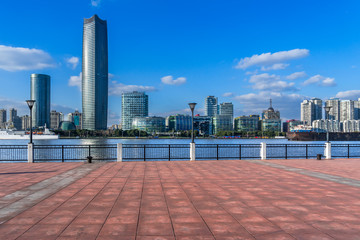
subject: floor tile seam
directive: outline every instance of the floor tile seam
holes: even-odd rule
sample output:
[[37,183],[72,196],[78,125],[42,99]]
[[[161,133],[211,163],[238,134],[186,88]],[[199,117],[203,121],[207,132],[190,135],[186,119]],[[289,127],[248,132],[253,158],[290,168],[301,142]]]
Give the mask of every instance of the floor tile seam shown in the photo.
[[160,177],[160,171],[158,167],[158,164],[156,164],[157,174],[158,172],[158,177],[160,181],[161,186],[163,195],[165,202],[169,217],[173,233],[173,236],[175,240],[176,240],[175,231],[173,223],[173,221],[170,214],[169,207],[167,199],[165,195],[165,190],[164,192],[163,184]]
[[[71,222],[67,224],[64,228],[57,236],[58,239],[64,231],[72,224],[75,220],[84,210],[90,203],[91,201],[99,195],[103,188],[97,192],[88,202],[81,210],[75,218],[73,218]],[[111,163],[100,163],[103,165],[98,168],[94,169],[97,170],[102,167],[106,167],[108,168],[104,171],[102,172],[105,172],[110,168],[106,166]],[[86,187],[94,181],[97,179],[95,177],[94,179],[78,191],[77,193],[84,189]],[[61,205],[65,204],[67,202],[63,202]],[[72,198],[76,193],[71,197]],[[100,225],[98,224],[93,224],[96,225]],[[57,210],[55,208],[55,210],[53,212]],[[69,197],[68,201],[70,199]],[[48,213],[47,217],[49,215]],[[107,184],[104,186],[105,187]],[[97,164],[99,164],[98,162]],[[109,181],[110,183],[110,180]],[[99,230],[100,232],[100,229]]]
[[[271,223],[276,226],[281,230],[278,231],[283,231],[290,235],[296,239],[292,234],[288,232],[280,226],[274,221],[271,220],[266,217],[265,217],[260,213],[253,207],[248,205],[247,203],[240,200],[240,202],[241,202],[247,206],[250,209],[264,218]],[[271,204],[272,206],[273,207],[279,210],[285,211],[286,212],[291,216],[295,218],[299,221],[314,228],[323,233],[327,235],[329,235],[317,228],[311,224],[307,223],[290,212],[286,210],[282,209],[281,210],[278,206]],[[252,236],[255,238],[260,236],[256,236],[249,232],[245,226],[233,216],[233,214],[228,211],[227,210],[226,208],[221,205],[221,203],[218,203],[219,206],[231,216],[237,222]],[[220,188],[225,189],[216,183],[213,183]]]
[[[29,191],[33,192],[31,193],[26,195],[29,195],[35,192],[47,187],[52,184],[57,182],[59,178],[60,174],[61,175],[65,173],[63,172],[58,175],[48,178],[45,179],[40,182],[38,182],[36,183],[25,187],[20,190],[18,190],[5,196],[1,198],[0,199],[1,200],[2,200],[8,196],[13,194]],[[46,184],[40,188],[36,189],[38,188],[32,189],[35,186],[40,185],[45,182]],[[80,165],[80,166],[71,169],[68,171],[72,171],[72,173],[77,169],[80,167],[84,166],[85,165]],[[63,179],[69,176],[61,176],[63,177],[59,179]],[[18,200],[20,200],[19,198]]]
[[[121,191],[119,191],[119,193],[116,198],[113,205],[112,206],[107,215],[97,235],[95,239],[97,239],[98,238],[100,233],[104,226],[109,216],[114,208],[114,207],[120,196],[123,191],[124,188],[128,180],[128,177],[127,179],[123,185],[121,189]],[[126,165],[121,165],[121,166],[117,172],[120,172],[125,166]],[[129,174],[130,176],[133,171],[135,167],[134,165]],[[110,178],[109,183],[111,183],[111,179]]]
[[[360,188],[360,181],[358,180],[352,179],[350,178],[340,177],[328,174],[323,173],[313,172],[309,170],[286,166],[280,164],[261,161],[259,160],[255,160],[257,161],[252,161],[256,164],[258,164],[283,170],[289,172],[297,173],[303,175],[320,179],[350,186],[358,188]],[[355,183],[357,184],[348,183],[353,181],[357,182]]]
[[[0,224],[3,224],[7,222],[17,216],[23,212],[24,212],[31,208],[32,207],[36,206],[37,204],[42,203],[40,202],[56,194],[59,191],[56,191],[40,201],[29,207],[23,211],[22,211],[18,213],[14,216]],[[44,218],[50,214],[57,209],[55,208],[54,210],[49,213],[49,214],[44,217]],[[68,199],[69,199],[74,195],[70,196],[69,197]],[[39,223],[43,218],[38,221]],[[75,195],[77,192],[74,193],[74,194]],[[62,204],[58,206],[58,207],[62,205]],[[66,188],[66,187],[67,186],[63,187]],[[81,190],[80,188],[79,192]],[[64,201],[63,205],[65,203]]]
[[[25,193],[23,196],[20,197],[16,199],[10,203],[0,208],[0,211],[8,207],[13,204],[15,204],[18,202],[22,201],[30,196],[40,192],[45,191],[50,188],[53,192],[54,191],[53,186],[55,186],[62,183],[62,181],[66,182],[64,186],[60,186],[58,190],[56,191],[60,191],[61,189],[66,187],[73,182],[81,178],[84,173],[84,171],[79,174],[74,174],[76,179],[74,180],[72,180],[68,178],[64,178],[60,181],[57,181],[53,183],[49,184],[38,190],[26,190],[27,187],[26,186],[23,190],[17,191],[3,197],[4,198],[10,195],[15,194],[17,193],[15,192],[20,192],[20,193],[17,194]],[[91,167],[90,172],[93,170]],[[27,192],[25,191],[29,191],[29,193],[26,193]],[[85,171],[85,175],[87,174]],[[52,194],[48,195],[51,196]],[[42,201],[43,199],[39,200]],[[29,186],[30,187],[34,185]]]
[[[143,177],[141,193],[140,198],[140,202],[138,214],[138,218],[136,228],[135,235],[135,239],[137,239],[138,235],[140,220],[141,209],[142,205],[143,197],[144,183],[145,179],[146,165],[146,163],[144,169],[143,173]],[[134,168],[139,164],[137,163],[136,163]]]
[[[211,229],[203,217],[195,206],[193,202],[190,198],[186,191],[185,190],[180,182],[178,182],[178,183],[182,190],[185,194],[188,200],[194,208],[196,211],[199,217],[200,217],[207,228],[208,230],[211,234],[214,239],[216,239],[215,235],[211,230]],[[169,166],[167,166],[172,174],[177,179],[176,175],[173,173],[173,169],[168,167]],[[175,167],[177,167],[181,164],[176,164]],[[177,236],[174,231],[175,239]]]

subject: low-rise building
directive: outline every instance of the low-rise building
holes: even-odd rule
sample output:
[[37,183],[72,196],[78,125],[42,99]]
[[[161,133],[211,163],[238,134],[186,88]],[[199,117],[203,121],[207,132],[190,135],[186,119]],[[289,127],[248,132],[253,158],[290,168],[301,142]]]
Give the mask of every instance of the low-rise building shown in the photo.
[[252,115],[248,116],[244,116],[236,117],[234,121],[235,132],[236,131],[244,131],[249,132],[256,131],[260,130],[260,122],[259,115]]
[[313,121],[312,126],[314,131],[317,132],[341,132],[340,123],[338,120],[325,120],[321,119],[323,120],[317,120]]
[[164,132],[165,130],[165,118],[161,117],[157,117],[153,116],[155,117],[137,117],[133,119],[132,127],[133,129],[137,129],[142,131],[146,131],[149,134],[151,134],[159,132]]

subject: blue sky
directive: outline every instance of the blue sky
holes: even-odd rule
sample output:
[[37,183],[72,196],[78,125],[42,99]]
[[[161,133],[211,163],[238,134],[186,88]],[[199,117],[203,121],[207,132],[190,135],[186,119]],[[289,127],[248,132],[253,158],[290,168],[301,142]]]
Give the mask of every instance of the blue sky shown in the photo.
[[88,18],[95,14],[108,21],[109,55],[109,108],[110,124],[119,123],[121,108],[121,93],[130,90],[146,90],[150,100],[149,112],[153,115],[165,116],[170,114],[188,112],[187,102],[198,102],[197,111],[203,113],[205,96],[216,95],[220,102],[233,102],[236,116],[247,114],[259,114],[268,107],[269,97],[273,99],[274,108],[280,110],[282,119],[300,118],[300,103],[303,99],[318,97],[324,100],[331,97],[339,97],[343,99],[357,99],[360,95],[359,77],[360,71],[360,24],[360,1],[323,1],[211,0],[183,1],[156,0],[152,1],[138,0],[127,0],[27,1],[3,1],[0,10],[1,31],[0,36],[0,108],[17,107],[20,115],[28,112],[24,100],[29,99],[30,73],[42,73],[51,75],[51,93],[52,109],[66,113],[81,108],[81,94],[79,86],[81,67],[83,18]]

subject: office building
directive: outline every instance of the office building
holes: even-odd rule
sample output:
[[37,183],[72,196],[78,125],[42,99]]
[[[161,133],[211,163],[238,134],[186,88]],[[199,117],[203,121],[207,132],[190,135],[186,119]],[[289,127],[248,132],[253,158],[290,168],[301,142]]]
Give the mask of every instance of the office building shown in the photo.
[[289,132],[295,128],[300,125],[304,125],[304,122],[299,120],[293,119],[289,120],[287,120],[287,121],[283,123],[283,127],[282,131],[285,132]]
[[212,117],[217,115],[218,113],[218,99],[216,97],[212,96],[207,96],[205,100],[205,116],[209,116]]
[[275,111],[273,107],[272,106],[272,101],[270,98],[270,107],[266,110],[263,111],[262,115],[262,119],[280,119],[280,113],[279,111]]
[[276,110],[272,107],[272,101],[270,98],[270,107],[266,110],[264,110],[262,116],[261,127],[262,131],[270,131],[281,132],[281,125],[280,112]]
[[187,115],[178,114],[176,115],[172,115],[167,117],[166,120],[166,130],[169,131],[182,131],[191,130],[191,125],[192,121],[191,116]]
[[50,125],[50,76],[43,74],[31,74],[31,100],[36,100],[32,109],[32,121],[33,127],[43,127],[46,125],[48,128]]
[[248,116],[244,116],[236,117],[234,121],[235,132],[236,131],[244,131],[249,132],[256,131],[260,130],[260,116],[258,115],[252,115]]
[[233,104],[229,102],[224,102],[219,105],[219,114],[222,115],[227,115],[233,117],[234,112],[233,108]]
[[147,117],[148,115],[148,96],[143,92],[139,92],[135,91],[133,92],[127,93],[123,93],[122,96],[122,113],[121,117],[122,121],[122,129],[124,130],[128,130],[132,129],[132,123],[135,117]]
[[9,122],[14,122],[14,121],[17,116],[17,110],[13,108],[10,108],[9,113]]
[[214,134],[216,134],[220,132],[221,131],[232,131],[233,129],[233,119],[231,115],[217,115],[213,117]]
[[311,126],[312,122],[315,120],[322,119],[322,100],[317,98],[314,98],[310,100],[304,100],[301,104],[301,121],[303,121],[305,125]]
[[77,109],[75,112],[71,113],[68,114],[68,121],[73,122],[76,127],[76,129],[82,129],[82,113],[80,113]]
[[107,22],[101,19],[96,15],[95,15],[88,19],[84,19],[83,32],[83,48],[82,71],[82,125],[83,129],[96,130],[107,129],[108,97],[108,52],[107,29]]
[[153,116],[154,117],[136,117],[133,119],[132,126],[133,129],[137,129],[142,131],[146,131],[149,134],[153,134],[166,131],[165,130],[165,118],[161,117],[157,117]]
[[212,118],[213,117],[196,115],[194,118],[194,130],[196,130],[200,133],[199,134],[204,136],[204,135],[208,136],[213,134],[213,122]]
[[50,113],[50,129],[54,129],[55,130],[59,128],[61,120],[61,113],[59,112],[54,111],[56,110],[52,110]]

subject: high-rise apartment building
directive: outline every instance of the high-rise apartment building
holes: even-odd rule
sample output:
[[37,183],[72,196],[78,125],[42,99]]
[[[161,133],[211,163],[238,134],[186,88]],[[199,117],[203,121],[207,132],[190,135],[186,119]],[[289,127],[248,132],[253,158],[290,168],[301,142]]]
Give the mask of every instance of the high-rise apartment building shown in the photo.
[[340,122],[343,122],[349,120],[354,120],[354,101],[350,100],[341,100],[340,103]]
[[135,117],[147,117],[148,115],[148,96],[143,92],[139,92],[135,91],[133,92],[127,93],[123,93],[122,96],[122,113],[121,117],[122,121],[122,129],[124,130],[128,130],[132,129],[132,123]]
[[0,128],[5,128],[6,126],[7,119],[6,110],[4,109],[0,109]]
[[331,107],[331,108],[328,114],[325,111],[325,119],[331,120],[335,120],[340,121],[340,99],[338,98],[331,98],[328,100],[326,100],[325,105],[327,107]]
[[61,114],[60,112],[56,112],[54,109],[52,112],[51,110],[50,117],[50,128],[53,129],[58,129],[60,125],[61,119]]
[[301,104],[301,121],[302,121],[307,125],[311,126],[313,121],[315,120],[322,119],[322,100],[317,98],[314,98],[310,100],[304,100]]
[[21,117],[21,126],[23,127],[20,127],[24,130],[26,130],[30,129],[30,117],[27,115],[25,115]]
[[31,100],[36,100],[32,109],[32,121],[33,127],[50,126],[50,76],[43,74],[31,74]]
[[85,129],[94,130],[107,129],[108,98],[108,51],[107,28],[107,22],[101,19],[96,15],[95,15],[88,19],[84,19],[83,32],[83,48],[82,71],[82,127]]
[[216,97],[212,96],[207,96],[205,100],[205,116],[215,117],[218,113],[218,99]]
[[354,119],[356,120],[360,119],[360,98],[356,101],[354,101]]

